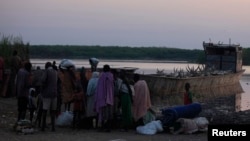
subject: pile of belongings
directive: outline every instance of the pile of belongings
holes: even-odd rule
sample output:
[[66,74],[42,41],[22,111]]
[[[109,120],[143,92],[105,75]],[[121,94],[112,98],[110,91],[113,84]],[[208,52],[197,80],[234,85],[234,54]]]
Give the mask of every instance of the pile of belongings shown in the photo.
[[25,120],[20,120],[15,124],[14,129],[17,133],[26,134],[24,135],[29,134],[33,134],[34,132],[34,128],[30,120],[24,119]]
[[175,123],[175,121],[179,119],[180,118],[193,118],[197,117],[202,110],[201,105],[202,104],[196,103],[191,103],[193,104],[186,105],[174,106],[176,107],[162,109],[162,118],[161,120],[163,124],[163,126],[170,127]]
[[73,120],[73,112],[69,111],[64,111],[66,112],[62,112],[58,117],[56,120],[56,125],[59,126],[70,126]]
[[207,131],[208,129],[208,124],[209,124],[208,120],[204,117],[198,117],[191,119],[183,118],[179,118],[176,122],[174,126],[170,128],[170,132],[174,134],[179,134],[183,133],[186,134],[190,134],[198,132],[198,131],[203,132]]
[[200,131],[207,131],[208,125],[209,124],[208,120],[204,117],[200,117],[198,116],[201,111],[202,111],[201,104],[199,103],[192,103],[192,104],[176,106],[174,107],[162,109],[162,115],[163,115],[161,119],[164,127],[165,127],[169,128],[171,133],[176,134],[184,133],[185,134],[191,134]]

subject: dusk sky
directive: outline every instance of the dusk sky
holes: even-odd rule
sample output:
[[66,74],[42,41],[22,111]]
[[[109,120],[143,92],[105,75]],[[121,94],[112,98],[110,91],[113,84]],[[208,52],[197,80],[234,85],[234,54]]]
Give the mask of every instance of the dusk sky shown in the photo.
[[218,42],[229,43],[230,38],[232,43],[239,44],[244,47],[250,47],[250,0],[0,0],[0,35],[6,35],[21,36],[24,42],[28,42],[32,45],[89,45],[112,46],[150,47],[170,47],[188,49],[203,49],[202,44],[203,41],[209,42],[209,38],[213,42]]

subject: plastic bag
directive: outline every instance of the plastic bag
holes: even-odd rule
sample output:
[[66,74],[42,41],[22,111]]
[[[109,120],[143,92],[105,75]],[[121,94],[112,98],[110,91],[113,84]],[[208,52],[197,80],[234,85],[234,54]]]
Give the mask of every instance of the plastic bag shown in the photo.
[[209,122],[207,119],[208,118],[202,117],[198,117],[193,119],[198,127],[198,130],[201,131],[207,131],[208,130],[208,126]]
[[156,120],[158,121],[152,121],[143,126],[138,126],[136,129],[137,132],[141,134],[152,135],[156,134],[158,132],[162,132],[163,130],[162,124],[160,120]]
[[73,113],[69,111],[64,111],[66,112],[62,112],[58,117],[56,120],[56,125],[61,126],[68,126],[72,125],[73,117]]

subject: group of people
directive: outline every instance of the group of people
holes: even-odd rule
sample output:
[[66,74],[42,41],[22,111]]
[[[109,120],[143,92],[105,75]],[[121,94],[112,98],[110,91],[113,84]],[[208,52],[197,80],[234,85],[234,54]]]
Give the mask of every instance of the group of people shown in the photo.
[[[16,94],[17,98],[18,114],[17,121],[23,120],[26,119],[26,113],[29,108],[30,114],[30,121],[32,122],[33,118],[33,114],[37,109],[37,113],[38,115],[36,121],[41,126],[41,130],[44,131],[46,126],[46,122],[47,112],[50,111],[51,119],[52,131],[55,131],[55,123],[57,108],[57,100],[58,88],[57,90],[58,82],[58,75],[51,62],[47,62],[45,65],[45,71],[40,72],[40,76],[36,73],[40,71],[39,67],[38,67],[34,76],[33,77],[32,64],[29,62],[24,62],[24,66],[19,69],[16,76]],[[37,100],[35,100],[36,98],[37,96]]]
[[[154,115],[150,109],[151,105],[150,94],[146,81],[140,79],[139,74],[136,74],[132,77],[124,71],[118,71],[114,69],[111,69],[109,65],[104,65],[102,70],[97,71],[97,69],[91,69],[91,77],[87,79],[85,67],[82,67],[80,72],[73,66],[66,67],[56,66],[56,62],[46,62],[44,71],[38,66],[36,70],[32,71],[32,64],[29,62],[25,62],[23,66],[18,71],[16,77],[16,89],[18,108],[18,114],[17,121],[26,119],[26,111],[30,110],[30,121],[38,125],[41,129],[41,131],[45,131],[48,112],[50,112],[51,122],[51,131],[55,131],[55,121],[61,112],[68,111],[73,111],[73,116],[72,127],[76,128],[83,125],[80,123],[85,123],[88,128],[97,128],[101,131],[110,132],[113,127],[121,124],[120,129],[127,132],[129,129],[139,125],[143,125],[155,119]],[[36,110],[37,112],[36,120],[33,120],[33,115]],[[117,122],[121,122],[118,125]],[[62,109],[64,106],[64,111]]]
[[[89,81],[87,89],[87,112],[86,117],[96,117],[96,121],[99,121],[95,124],[100,126],[99,130],[109,132],[117,123],[115,122],[120,122],[122,126],[118,127],[123,131],[128,131],[129,129],[139,125],[143,125],[155,119],[154,115],[150,109],[151,107],[151,103],[149,90],[147,84],[145,80],[140,80],[139,74],[135,74],[132,78],[124,71],[117,72],[117,70],[112,70],[109,65],[105,64],[101,72],[93,72],[92,77]],[[99,77],[97,76],[99,73]],[[91,113],[90,115],[87,113]]]

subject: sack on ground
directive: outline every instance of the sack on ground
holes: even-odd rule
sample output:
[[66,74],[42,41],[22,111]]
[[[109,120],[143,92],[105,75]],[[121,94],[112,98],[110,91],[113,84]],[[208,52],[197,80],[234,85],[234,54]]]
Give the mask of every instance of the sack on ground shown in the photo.
[[58,117],[56,120],[56,125],[59,126],[70,126],[72,124],[73,118],[73,113],[69,111],[64,111],[66,112],[62,112]]
[[16,123],[14,127],[14,129],[17,133],[26,134],[33,134],[34,132],[34,128],[30,120],[24,119],[25,120],[21,120]]
[[158,121],[152,121],[143,126],[138,126],[136,129],[137,132],[141,134],[149,135],[153,135],[157,133],[158,132],[162,132],[163,130],[162,124],[160,120],[156,120]]

